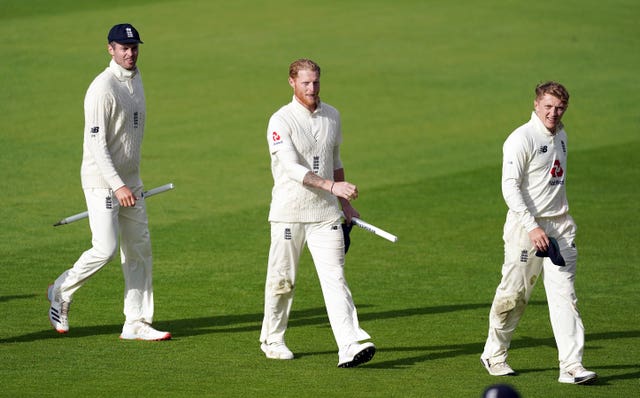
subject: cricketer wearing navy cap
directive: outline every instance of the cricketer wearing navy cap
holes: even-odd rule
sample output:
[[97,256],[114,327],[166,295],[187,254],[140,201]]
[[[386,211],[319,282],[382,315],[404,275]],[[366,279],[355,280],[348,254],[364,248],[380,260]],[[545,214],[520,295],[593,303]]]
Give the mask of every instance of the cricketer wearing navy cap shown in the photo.
[[141,40],[138,31],[130,24],[127,23],[123,24],[118,24],[112,27],[108,35],[108,43],[115,42],[123,44],[138,43],[143,43]]
[[136,65],[141,41],[137,30],[129,24],[120,24],[112,27],[108,35],[107,50],[111,57],[109,64],[90,84],[84,99],[84,116],[83,151],[80,175],[87,206],[91,235],[92,247],[82,253],[72,267],[63,272],[47,290],[50,303],[49,317],[52,327],[59,333],[69,333],[69,309],[75,293],[96,273],[115,258],[119,250],[124,282],[124,324],[119,338],[126,340],[170,340],[170,332],[157,330],[152,327],[154,313],[153,270],[153,259],[145,199],[143,195],[144,185],[140,175],[141,152],[146,122],[146,102],[141,74]]

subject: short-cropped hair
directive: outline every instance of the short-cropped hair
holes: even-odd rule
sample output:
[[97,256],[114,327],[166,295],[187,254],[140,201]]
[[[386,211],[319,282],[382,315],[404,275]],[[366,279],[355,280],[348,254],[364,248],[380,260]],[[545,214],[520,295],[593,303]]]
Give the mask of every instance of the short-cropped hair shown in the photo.
[[563,103],[568,104],[569,102],[569,94],[566,88],[561,84],[557,82],[553,81],[549,81],[538,84],[535,89],[536,99],[542,98],[545,94],[549,94],[561,100]]

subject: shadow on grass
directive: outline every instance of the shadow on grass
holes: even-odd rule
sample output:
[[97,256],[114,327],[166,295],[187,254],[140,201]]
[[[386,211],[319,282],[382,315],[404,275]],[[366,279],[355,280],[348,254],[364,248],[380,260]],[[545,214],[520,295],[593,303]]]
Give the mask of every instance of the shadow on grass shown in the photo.
[[[415,352],[420,354],[392,360],[376,362],[367,365],[368,368],[395,369],[400,369],[412,366],[418,363],[446,358],[469,355],[477,355],[477,367],[481,366],[479,358],[484,348],[484,341],[476,343],[439,345],[429,346],[403,346],[378,348],[378,352]],[[556,349],[554,337],[542,338],[533,338],[524,336],[513,340],[510,351],[527,348],[547,346]],[[596,341],[636,338],[640,337],[640,331],[612,331],[603,333],[588,333],[584,336],[586,341],[592,343]],[[633,378],[638,377],[638,372],[629,374],[599,378],[598,384],[604,384],[607,380]],[[522,374],[557,370],[557,367],[540,369],[518,369],[518,373]],[[640,365],[619,365],[614,368],[631,368],[640,371]],[[597,369],[604,369],[608,367],[604,366]]]
[[[598,373],[598,377],[596,381],[589,386],[608,386],[612,384],[611,381],[620,380],[638,380],[640,377],[640,365],[636,364],[623,365],[618,365],[598,366],[594,364],[589,366],[588,368],[595,371]],[[558,367],[550,367],[548,368],[542,368],[520,369],[518,370],[518,374],[522,374],[542,372],[557,371]],[[624,371],[629,369],[633,371],[627,373],[615,374],[608,374],[603,377],[602,370],[610,370],[606,373],[614,373],[617,371]],[[593,339],[589,334],[587,337]]]
[[[175,339],[201,335],[223,333],[260,332],[263,313],[227,315],[159,321],[154,324],[157,328],[170,331]],[[422,362],[454,357],[473,355],[479,356],[483,349],[484,341],[475,343],[414,346],[378,347],[378,352],[407,353],[403,358],[370,362],[362,367],[372,369],[403,369]],[[365,311],[372,306],[359,305],[359,320],[379,320],[457,312],[468,310],[489,309],[491,304],[483,303],[421,307],[375,312]],[[100,335],[120,335],[121,324],[84,327],[72,327],[71,332],[62,336],[50,329],[22,335],[0,339],[0,343],[18,343],[61,338],[81,338]],[[329,327],[325,307],[292,311],[289,324],[289,328],[317,325]],[[533,338],[526,336],[513,340],[511,350],[544,346],[556,348],[554,338]],[[612,332],[586,334],[587,342],[634,338],[640,337],[640,331],[610,331]],[[606,385],[609,381],[617,379],[634,379],[640,377],[640,371],[636,365],[620,365],[613,367],[602,367],[598,369],[635,369],[633,373],[600,377],[597,384]],[[519,369],[520,374],[549,371],[557,368],[547,368],[543,369]],[[0,301],[7,301],[12,299],[31,298],[29,295],[0,297]],[[300,357],[311,355],[326,354],[330,352],[301,352],[296,355]],[[528,305],[546,305],[546,301],[533,301]]]
[[27,299],[32,299],[38,296],[34,294],[30,294],[28,295],[16,295],[4,296],[0,296],[0,302],[6,302],[14,300]]
[[[154,326],[164,330],[170,330],[174,338],[221,333],[259,332],[263,316],[262,312],[252,314],[226,315],[172,320],[154,322]],[[375,312],[365,312],[361,310],[372,307],[367,305],[359,305],[360,312],[359,316],[360,320],[375,320],[401,318],[405,317],[437,314],[484,308],[488,309],[491,305],[484,303],[472,304],[449,305],[429,307],[423,307]],[[56,338],[78,338],[94,335],[119,334],[121,330],[121,325],[112,325],[81,327],[74,327],[72,323],[69,334],[59,335],[50,329],[18,336],[0,339],[0,343],[19,342],[29,342],[37,340]],[[315,308],[292,311],[289,323],[289,328],[316,325],[324,325],[329,327],[326,311],[324,307]]]
[[[122,324],[116,325],[101,325],[81,327],[72,328],[70,332],[66,334],[62,334],[58,333],[51,328],[44,330],[23,335],[0,339],[0,344],[7,343],[26,343],[41,340],[59,339],[78,338],[82,338],[101,335],[112,335],[119,336],[122,329]],[[46,313],[44,318],[46,322]]]

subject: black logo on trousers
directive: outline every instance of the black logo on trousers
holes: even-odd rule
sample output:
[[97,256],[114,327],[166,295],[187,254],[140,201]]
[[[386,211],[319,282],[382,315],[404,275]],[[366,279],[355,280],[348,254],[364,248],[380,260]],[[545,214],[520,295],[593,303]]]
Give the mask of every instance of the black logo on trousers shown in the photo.
[[113,200],[111,196],[107,196],[105,202],[106,209],[112,209],[113,207]]

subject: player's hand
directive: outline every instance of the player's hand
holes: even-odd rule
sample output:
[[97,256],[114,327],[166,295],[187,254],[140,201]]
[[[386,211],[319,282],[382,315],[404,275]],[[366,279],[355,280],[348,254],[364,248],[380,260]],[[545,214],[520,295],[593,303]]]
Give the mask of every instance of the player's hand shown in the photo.
[[528,233],[530,239],[536,250],[543,251],[547,251],[549,244],[549,240],[546,234],[542,228],[538,227],[532,230]]
[[348,182],[344,181],[340,181],[338,182],[334,182],[331,189],[331,193],[336,196],[350,201],[354,200],[358,198],[358,191],[357,186]]
[[126,185],[119,188],[115,191],[115,195],[119,202],[121,206],[126,207],[131,207],[135,206],[136,200],[138,199]]

